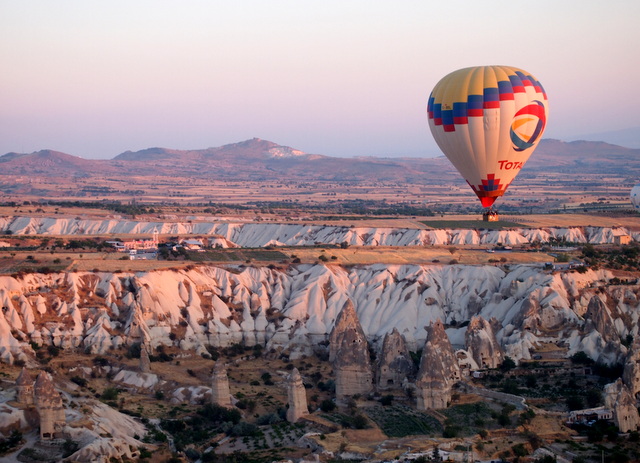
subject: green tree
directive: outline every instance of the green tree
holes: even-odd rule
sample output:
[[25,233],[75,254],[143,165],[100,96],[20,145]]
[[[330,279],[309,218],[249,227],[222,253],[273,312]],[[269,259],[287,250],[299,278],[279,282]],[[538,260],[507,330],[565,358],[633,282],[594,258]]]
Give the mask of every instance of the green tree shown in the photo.
[[504,360],[500,366],[500,369],[505,372],[513,369],[517,366],[514,360],[508,356],[505,356]]

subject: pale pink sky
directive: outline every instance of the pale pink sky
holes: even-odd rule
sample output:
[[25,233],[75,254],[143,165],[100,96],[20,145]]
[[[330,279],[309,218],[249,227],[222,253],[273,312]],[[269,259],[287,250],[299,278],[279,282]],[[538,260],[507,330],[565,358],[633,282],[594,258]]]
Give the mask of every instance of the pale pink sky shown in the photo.
[[485,1],[305,1],[301,0],[189,1],[39,1],[0,1],[0,153],[52,149],[87,158],[111,158],[124,151],[157,146],[180,149],[206,148],[258,137],[308,152],[337,156],[430,156],[440,154],[428,130],[425,106],[430,91],[440,78],[459,67],[498,64],[521,67],[539,78],[549,96],[550,114],[546,138],[570,139],[577,135],[640,126],[637,93],[640,3],[636,0],[605,1],[577,0],[523,2]]

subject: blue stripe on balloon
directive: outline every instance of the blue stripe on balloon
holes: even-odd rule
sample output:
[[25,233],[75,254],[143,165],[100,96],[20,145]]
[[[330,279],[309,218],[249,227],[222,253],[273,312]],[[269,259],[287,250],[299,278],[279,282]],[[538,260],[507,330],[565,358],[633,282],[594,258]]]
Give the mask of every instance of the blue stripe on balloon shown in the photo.
[[482,109],[484,100],[482,95],[470,95],[469,94],[467,103],[468,105],[468,109]]
[[456,102],[454,103],[453,104],[453,117],[457,118],[458,117],[466,117],[467,115],[467,103],[461,102]]
[[499,101],[499,95],[498,88],[484,88],[483,92],[484,100],[485,102],[494,101]]
[[442,117],[443,125],[453,125],[454,123],[453,117],[454,118],[453,110],[443,110],[442,113]]
[[503,94],[512,94],[513,92],[513,87],[510,81],[499,81],[498,84],[499,93],[502,95]]

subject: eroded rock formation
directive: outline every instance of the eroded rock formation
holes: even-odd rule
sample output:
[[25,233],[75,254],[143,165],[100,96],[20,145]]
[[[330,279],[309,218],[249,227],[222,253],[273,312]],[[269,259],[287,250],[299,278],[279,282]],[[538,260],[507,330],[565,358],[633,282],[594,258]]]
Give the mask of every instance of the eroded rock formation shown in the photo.
[[303,383],[302,378],[297,368],[294,368],[287,380],[288,403],[289,407],[287,411],[287,421],[294,423],[301,417],[308,414],[308,408],[306,394],[306,390]]
[[417,406],[419,410],[446,408],[451,399],[451,391],[453,386],[461,377],[455,355],[442,323],[438,320],[425,328],[427,332],[427,339],[423,351],[416,383]]
[[[438,319],[462,322],[478,315],[486,320],[497,319],[502,327],[493,332],[507,355],[517,361],[531,358],[531,352],[539,342],[554,342],[568,348],[566,357],[582,350],[595,360],[611,364],[623,359],[628,352],[619,340],[638,331],[640,285],[625,285],[624,292],[606,285],[613,276],[610,271],[587,269],[584,273],[558,272],[550,274],[532,265],[511,265],[508,272],[495,266],[379,265],[349,267],[316,265],[304,265],[278,268],[256,267],[233,269],[209,266],[149,272],[68,272],[44,274],[34,273],[24,277],[0,276],[0,361],[10,363],[17,359],[31,361],[35,354],[32,344],[64,348],[77,346],[96,354],[146,341],[150,348],[169,346],[207,355],[209,346],[223,347],[238,343],[263,345],[267,351],[286,352],[292,359],[322,351],[338,315],[347,300],[353,301],[363,332],[371,343],[381,339],[395,327],[403,335],[410,349],[415,351],[424,344],[426,332],[423,327]],[[587,318],[583,318],[591,299],[596,294],[605,302]],[[464,345],[464,328],[448,331],[456,345]]]
[[621,378],[616,381],[617,382],[606,385],[604,393],[605,397],[605,407],[612,410],[614,423],[618,428],[620,432],[625,432],[636,431],[640,424],[640,418],[636,405],[636,401],[628,387],[624,383]]
[[623,380],[625,384],[629,389],[631,393],[636,398],[640,392],[640,336],[636,336],[625,361],[623,376]]
[[211,403],[217,405],[225,407],[231,407],[231,398],[227,373],[226,369],[223,363],[219,360],[215,364],[212,376],[211,385]]
[[[502,362],[504,358],[502,350],[496,339],[492,324],[480,316],[474,316],[471,320],[467,328],[465,335],[465,342],[466,348],[479,368],[497,368]],[[499,323],[494,319],[495,324]]]
[[595,294],[589,301],[584,317],[587,321],[587,332],[591,327],[599,332],[605,342],[609,342],[620,339],[616,331],[610,312],[601,297]]
[[27,369],[24,366],[16,381],[16,401],[23,405],[34,405],[34,381]]
[[344,305],[336,320],[335,325],[330,335],[330,358],[334,370],[336,387],[336,399],[341,402],[354,395],[366,395],[372,391],[372,371],[367,340],[352,303],[349,299]]
[[401,387],[405,382],[414,378],[416,373],[416,368],[408,349],[404,338],[395,327],[391,332],[385,335],[380,353],[378,358],[377,373],[377,389],[382,390]]
[[141,373],[150,373],[151,371],[150,361],[149,354],[149,349],[146,342],[141,344],[140,356],[139,367]]
[[63,404],[61,396],[55,389],[52,380],[47,372],[41,372],[38,376],[35,383],[34,390],[35,403],[40,419],[40,435],[41,439],[51,439],[61,437],[66,422]]

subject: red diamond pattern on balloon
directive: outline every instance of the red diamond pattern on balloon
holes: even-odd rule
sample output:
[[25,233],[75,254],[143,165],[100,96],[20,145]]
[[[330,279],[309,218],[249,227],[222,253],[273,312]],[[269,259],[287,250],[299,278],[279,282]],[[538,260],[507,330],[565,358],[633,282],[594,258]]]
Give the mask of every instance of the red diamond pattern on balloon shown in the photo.
[[494,174],[488,174],[486,179],[481,180],[481,185],[474,185],[467,181],[467,182],[476,193],[480,192],[484,192],[499,191],[506,189],[506,187],[500,183],[500,179],[496,179]]

